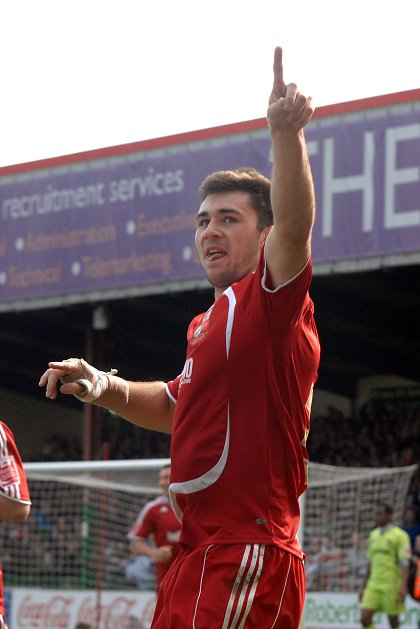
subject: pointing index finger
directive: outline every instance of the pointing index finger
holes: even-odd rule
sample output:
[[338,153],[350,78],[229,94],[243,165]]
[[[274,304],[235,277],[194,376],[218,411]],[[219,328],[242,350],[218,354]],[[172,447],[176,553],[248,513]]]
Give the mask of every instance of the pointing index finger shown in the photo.
[[273,66],[274,80],[274,84],[284,88],[285,85],[283,75],[283,67],[282,58],[283,52],[281,47],[276,47],[275,49]]

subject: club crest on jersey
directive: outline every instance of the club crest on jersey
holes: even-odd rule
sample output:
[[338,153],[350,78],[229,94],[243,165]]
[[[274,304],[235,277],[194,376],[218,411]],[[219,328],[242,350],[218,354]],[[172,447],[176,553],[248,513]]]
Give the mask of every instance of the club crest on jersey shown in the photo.
[[207,333],[209,328],[210,322],[210,317],[213,309],[214,303],[208,310],[203,317],[201,321],[197,326],[194,331],[190,342],[194,345],[198,343]]

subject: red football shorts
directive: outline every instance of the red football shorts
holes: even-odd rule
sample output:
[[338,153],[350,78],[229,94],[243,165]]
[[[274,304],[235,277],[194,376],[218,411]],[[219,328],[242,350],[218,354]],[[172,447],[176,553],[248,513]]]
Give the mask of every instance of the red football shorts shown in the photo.
[[297,629],[302,615],[305,592],[305,574],[302,560],[278,547],[258,544],[239,544],[235,545],[213,545],[192,550],[183,549],[168,572],[159,591],[155,613],[151,628],[159,629]]

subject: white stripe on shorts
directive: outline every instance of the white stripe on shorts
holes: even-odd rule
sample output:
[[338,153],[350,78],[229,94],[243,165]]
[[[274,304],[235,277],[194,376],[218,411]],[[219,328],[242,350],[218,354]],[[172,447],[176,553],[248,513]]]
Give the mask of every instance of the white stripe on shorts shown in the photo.
[[195,621],[197,613],[198,606],[201,594],[202,589],[202,585],[205,568],[206,563],[207,555],[210,549],[214,545],[211,545],[207,547],[204,557],[202,571],[200,581],[200,586],[199,591],[196,602],[193,620],[193,626],[192,624],[193,629],[195,629]]
[[277,620],[279,616],[281,609],[285,591],[288,580],[289,575],[292,563],[292,557],[290,554],[289,560],[289,564],[285,581],[283,589],[281,596],[279,605],[277,613],[271,628],[272,629],[274,628]]
[[[245,548],[244,554],[241,563],[231,594],[227,607],[223,624],[221,629],[243,629],[245,622],[250,610],[261,573],[263,564],[265,545],[253,544],[252,546],[248,544]],[[246,567],[251,550],[252,549],[252,557],[248,568],[245,575]],[[236,611],[231,621],[231,616],[236,601]],[[238,590],[242,581],[242,585],[238,598]],[[240,622],[240,616],[243,611],[243,616]],[[246,604],[244,609],[245,600]]]

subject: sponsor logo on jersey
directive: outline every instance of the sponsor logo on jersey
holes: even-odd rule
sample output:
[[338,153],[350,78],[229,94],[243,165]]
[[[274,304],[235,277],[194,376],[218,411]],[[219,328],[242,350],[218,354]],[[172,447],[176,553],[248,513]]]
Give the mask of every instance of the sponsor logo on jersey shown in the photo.
[[180,387],[185,384],[189,384],[191,382],[191,378],[193,369],[193,358],[188,358],[185,362],[184,367],[181,374],[180,384],[179,385]]
[[175,543],[179,541],[180,534],[180,530],[176,530],[178,531],[167,531],[166,535],[167,541],[171,543]]
[[20,480],[18,471],[14,456],[12,455],[1,457],[0,464],[0,482],[1,486],[6,486],[10,485],[19,484]]

